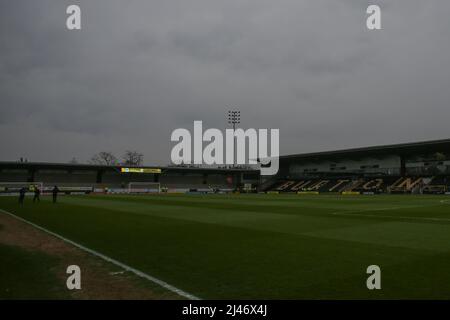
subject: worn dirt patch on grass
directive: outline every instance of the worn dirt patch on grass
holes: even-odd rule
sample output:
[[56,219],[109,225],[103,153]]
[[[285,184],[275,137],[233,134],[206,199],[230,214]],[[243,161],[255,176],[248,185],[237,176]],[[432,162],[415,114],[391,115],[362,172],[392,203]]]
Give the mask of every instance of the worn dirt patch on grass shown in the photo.
[[[48,271],[54,273],[61,281],[61,291],[68,291],[71,297],[75,299],[180,299],[179,296],[160,287],[152,283],[88,253],[65,242],[12,217],[0,212],[0,243],[7,245],[20,247],[26,250],[34,251],[38,251],[57,258],[60,261],[54,269]],[[68,265],[78,265],[81,269],[81,290],[75,290],[69,291],[66,286],[66,282],[67,278],[66,269]]]

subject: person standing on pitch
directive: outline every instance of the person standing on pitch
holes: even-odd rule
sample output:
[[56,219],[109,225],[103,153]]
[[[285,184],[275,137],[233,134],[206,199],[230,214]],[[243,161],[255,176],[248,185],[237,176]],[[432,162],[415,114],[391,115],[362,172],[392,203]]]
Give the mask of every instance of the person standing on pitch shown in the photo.
[[24,187],[22,187],[19,191],[19,204],[22,205],[24,204],[24,200],[26,191]]
[[57,199],[57,197],[59,190],[57,186],[55,185],[52,191],[53,201],[53,203],[56,203]]
[[37,201],[38,202],[40,202],[40,195],[41,191],[40,191],[39,187],[35,186],[34,188],[34,192],[33,203]]

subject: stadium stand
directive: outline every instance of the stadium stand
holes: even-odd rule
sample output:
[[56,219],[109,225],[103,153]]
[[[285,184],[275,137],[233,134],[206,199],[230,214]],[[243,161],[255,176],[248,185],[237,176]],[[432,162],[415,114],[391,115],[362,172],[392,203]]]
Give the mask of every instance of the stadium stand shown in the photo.
[[[316,191],[320,193],[333,192],[337,193],[348,192],[371,193],[381,193],[385,192],[392,193],[419,193],[426,190],[429,193],[437,193],[437,190],[446,191],[442,183],[438,188],[437,184],[433,189],[431,183],[432,179],[428,177],[387,177],[383,178],[378,178],[332,179],[281,180],[268,189],[280,192],[307,192]],[[435,190],[435,192],[430,191]]]
[[327,192],[350,193],[449,193],[450,175],[450,139],[434,141],[343,150],[284,156],[280,158],[280,171],[276,178],[260,186],[260,190],[271,192],[316,192],[323,193]]
[[[6,183],[42,183],[45,189],[57,185],[65,193],[116,192],[129,192],[140,188],[129,188],[130,184],[141,185],[159,185],[156,189],[166,192],[210,192],[225,191],[293,193],[397,193],[450,193],[450,139],[443,140],[343,150],[284,156],[280,157],[280,170],[276,176],[268,177],[261,177],[258,170],[247,168],[204,168],[189,166],[173,166],[156,168],[152,167],[134,167],[127,170],[119,166],[17,162],[0,162],[0,193],[5,192]],[[141,189],[155,189],[142,187]]]
[[[130,184],[141,186],[148,184],[159,185],[158,189],[168,192],[211,192],[224,191],[229,192],[241,188],[246,184],[259,185],[259,172],[255,170],[235,168],[197,168],[175,167],[163,167],[157,168],[158,172],[154,173],[126,171],[122,171],[120,166],[105,166],[70,164],[19,162],[0,162],[0,194],[13,190],[11,185],[8,189],[8,183],[18,183],[24,186],[32,186],[34,182],[42,183],[44,191],[49,191],[55,184],[63,193],[83,193],[100,192],[104,193],[127,192],[139,189],[139,187],[129,188]],[[138,167],[136,171],[143,169],[156,169],[147,167]],[[146,190],[155,190],[151,188],[142,188]]]

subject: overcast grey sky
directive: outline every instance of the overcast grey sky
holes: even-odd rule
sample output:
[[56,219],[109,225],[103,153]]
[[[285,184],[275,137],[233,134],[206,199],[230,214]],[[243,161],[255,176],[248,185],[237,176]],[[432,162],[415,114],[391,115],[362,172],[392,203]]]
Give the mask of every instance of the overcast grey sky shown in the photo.
[[[191,128],[194,120],[203,120],[205,127],[225,128],[228,107],[237,106],[242,112],[242,128],[280,128],[280,149],[282,154],[446,138],[450,138],[450,0],[384,0],[169,0],[115,1],[111,0],[79,1],[16,0],[0,2],[0,160],[16,160],[23,156],[32,161],[68,162],[74,156],[81,162],[87,161],[95,152],[106,150],[119,154],[128,149],[144,152],[146,164],[168,164],[172,145],[170,135],[175,128]],[[383,31],[366,30],[366,9],[369,4],[381,5]],[[79,3],[82,11],[82,31],[66,30],[66,6]]]

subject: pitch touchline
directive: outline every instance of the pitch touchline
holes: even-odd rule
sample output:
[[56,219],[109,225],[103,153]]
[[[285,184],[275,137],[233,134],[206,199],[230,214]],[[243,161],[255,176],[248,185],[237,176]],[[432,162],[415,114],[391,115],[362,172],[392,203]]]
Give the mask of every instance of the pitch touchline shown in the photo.
[[[340,212],[335,212],[329,213],[333,215],[352,216],[375,217],[383,218],[398,219],[422,220],[427,221],[450,221],[450,219],[442,218],[430,218],[422,217],[400,216],[391,216],[372,214],[358,214],[358,212],[384,211],[410,208],[425,207],[430,207],[435,205],[425,205],[427,206],[422,205],[422,206],[397,207],[396,207],[376,209],[371,209],[354,211]],[[448,204],[445,200],[441,200],[440,203],[443,203]]]
[[419,217],[401,216],[395,216],[377,215],[352,213],[330,213],[334,215],[351,216],[356,216],[371,217],[382,218],[401,219],[419,220],[430,221],[450,221],[450,219],[440,218],[423,218]]
[[143,272],[107,256],[101,253],[86,247],[62,236],[47,229],[2,209],[0,211],[14,218],[30,225],[34,227],[66,242],[80,249],[96,256],[106,261],[116,265],[126,270],[135,274],[140,277],[144,278],[170,291],[188,299],[193,300],[199,300],[201,299],[193,295],[175,287],[159,279],[149,275]]

